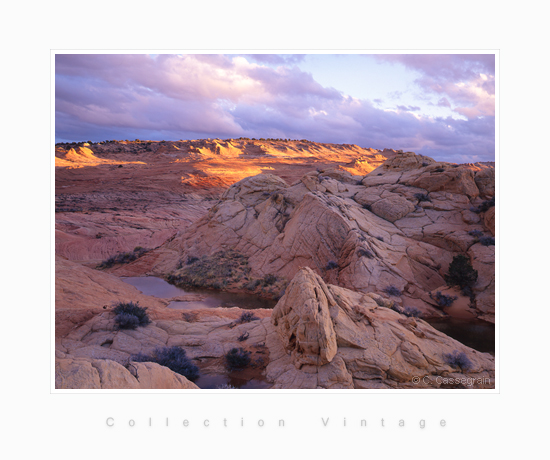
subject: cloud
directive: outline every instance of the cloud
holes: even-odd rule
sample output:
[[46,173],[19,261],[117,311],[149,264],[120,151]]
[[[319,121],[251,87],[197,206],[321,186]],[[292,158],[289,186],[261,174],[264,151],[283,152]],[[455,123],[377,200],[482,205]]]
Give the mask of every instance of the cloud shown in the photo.
[[397,105],[397,109],[403,111],[420,111],[421,109],[420,107],[416,106],[409,106]]
[[438,106],[450,107],[453,102],[455,112],[467,118],[471,119],[481,116],[495,116],[495,58],[493,54],[415,54],[395,55],[376,55],[375,58],[379,61],[400,64],[409,69],[416,71],[419,75],[416,82],[424,92],[439,96]]
[[[464,104],[457,107],[469,120],[424,117],[416,105],[397,106],[397,111],[383,111],[370,102],[348,96],[334,88],[324,87],[309,73],[302,71],[289,57],[280,65],[281,56],[273,56],[276,67],[265,66],[260,60],[245,56],[211,55],[57,55],[56,60],[56,136],[58,140],[150,139],[154,140],[217,137],[264,137],[307,138],[314,141],[336,143],[354,143],[365,147],[406,149],[434,156],[439,159],[466,158],[491,160],[494,156],[494,117],[485,113],[490,111],[481,104],[472,107]],[[470,97],[467,91],[453,96],[457,100]],[[437,104],[451,104],[443,95]]]
[[440,98],[437,103],[437,106],[442,107],[446,107],[450,108],[451,106],[451,105],[447,98],[443,97],[444,98]]
[[391,99],[401,99],[403,95],[403,92],[401,91],[395,91],[388,93],[388,97]]
[[269,64],[274,65],[282,65],[297,64],[305,60],[306,55],[302,54],[285,55],[271,54],[250,54],[245,56],[249,57],[255,61],[259,63]]

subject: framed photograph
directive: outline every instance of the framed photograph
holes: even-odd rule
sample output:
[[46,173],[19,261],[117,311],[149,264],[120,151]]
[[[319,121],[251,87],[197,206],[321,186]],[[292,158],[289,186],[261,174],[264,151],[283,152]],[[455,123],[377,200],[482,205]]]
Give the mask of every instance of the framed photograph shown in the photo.
[[498,280],[495,260],[498,253],[497,151],[498,51],[286,52],[197,52],[75,51],[52,51],[55,156],[55,287],[52,392],[182,393],[498,393]]

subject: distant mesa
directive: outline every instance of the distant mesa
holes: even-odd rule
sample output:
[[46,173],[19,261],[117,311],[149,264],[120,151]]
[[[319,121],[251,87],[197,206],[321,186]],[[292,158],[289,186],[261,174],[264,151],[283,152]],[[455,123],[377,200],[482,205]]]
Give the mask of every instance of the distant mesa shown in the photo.
[[109,165],[128,164],[145,164],[144,162],[136,161],[124,161],[98,158],[89,146],[90,144],[84,142],[83,146],[78,146],[74,148],[71,148],[67,151],[60,148],[56,148],[55,167],[80,168],[87,166]]

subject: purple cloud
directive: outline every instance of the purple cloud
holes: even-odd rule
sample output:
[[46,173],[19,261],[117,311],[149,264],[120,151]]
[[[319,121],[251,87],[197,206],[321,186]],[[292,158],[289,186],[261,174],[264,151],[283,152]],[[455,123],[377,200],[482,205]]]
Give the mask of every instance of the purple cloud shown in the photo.
[[287,55],[267,54],[251,54],[245,56],[249,57],[256,62],[260,63],[276,65],[283,65],[296,64],[301,62],[305,60],[306,55],[300,54]]
[[420,111],[421,109],[420,107],[416,106],[409,106],[397,105],[397,109],[403,111]]
[[451,105],[447,98],[443,97],[444,98],[440,98],[437,103],[437,106],[442,107],[446,107],[450,108],[451,106]]
[[[154,140],[214,137],[264,137],[307,138],[314,141],[337,143],[354,143],[365,147],[406,149],[453,161],[493,160],[494,156],[494,116],[474,116],[467,111],[480,111],[482,106],[457,105],[469,120],[421,117],[419,107],[398,105],[398,111],[388,111],[377,108],[369,101],[352,98],[335,89],[321,86],[310,73],[301,71],[298,66],[280,63],[281,56],[272,56],[275,68],[263,65],[259,59],[222,55],[160,55],[155,57],[144,55],[57,55],[56,60],[56,136],[58,140],[150,139]],[[468,94],[455,93],[454,100],[468,99]],[[440,98],[438,104],[450,104],[446,94]],[[446,81],[438,79],[442,86]]]
[[[416,79],[416,83],[426,92],[440,96],[438,106],[452,107],[450,101],[456,106],[453,110],[463,116],[470,119],[482,116],[495,116],[495,56],[491,54],[408,54],[406,55],[376,55],[375,58],[379,61],[400,64],[419,73],[420,77]],[[444,101],[448,101],[449,105],[445,105]]]

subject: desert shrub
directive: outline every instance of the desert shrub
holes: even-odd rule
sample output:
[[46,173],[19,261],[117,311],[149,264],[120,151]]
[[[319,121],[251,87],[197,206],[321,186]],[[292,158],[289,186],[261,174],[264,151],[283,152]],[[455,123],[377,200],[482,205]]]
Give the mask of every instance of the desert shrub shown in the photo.
[[494,246],[495,244],[495,238],[487,236],[479,239],[479,242],[484,246]]
[[199,369],[187,356],[185,350],[176,346],[171,347],[166,347],[156,348],[152,354],[150,355],[139,354],[132,357],[132,360],[136,362],[154,362],[162,366],[164,366],[194,382],[199,376]]
[[183,320],[187,322],[194,322],[196,321],[198,316],[197,312],[193,311],[188,311],[190,312],[183,312],[182,315]]
[[264,366],[265,364],[265,360],[264,358],[260,356],[252,362],[251,367],[255,368],[259,368]]
[[472,266],[468,257],[461,254],[458,255],[453,257],[453,260],[449,266],[449,271],[445,278],[446,281],[449,286],[453,286],[457,285],[461,288],[468,286],[472,287],[478,279],[478,272]]
[[427,167],[429,164],[430,163],[424,162],[422,163],[422,167]]
[[248,311],[242,313],[238,321],[240,323],[245,323],[250,322],[256,320],[260,319],[259,318],[255,316],[253,312]]
[[336,262],[331,260],[327,263],[326,270],[330,270],[335,269],[339,267],[337,263]]
[[149,251],[147,249],[140,246],[136,246],[133,251],[133,253],[136,257],[137,258]]
[[384,242],[384,238],[380,236],[376,236],[375,238],[382,242]]
[[472,211],[476,213],[480,213],[488,211],[490,208],[495,206],[495,197],[493,196],[490,200],[486,200],[481,203],[477,208],[471,208],[471,212]]
[[415,317],[420,318],[422,315],[422,313],[418,308],[414,307],[405,307],[402,312],[405,316],[410,317]]
[[258,279],[254,279],[256,280],[251,280],[247,283],[246,283],[244,287],[248,290],[252,291],[256,289],[260,283],[260,280]]
[[241,281],[250,270],[248,266],[248,259],[243,255],[235,251],[228,250],[226,251],[220,251],[212,255],[199,258],[195,257],[191,257],[187,259],[187,264],[178,269],[174,272],[165,276],[166,281],[181,287],[215,288],[220,287],[219,283],[221,282],[223,286]]
[[461,290],[462,295],[466,296],[470,298],[470,300],[474,300],[475,297],[472,288],[469,286],[464,286]]
[[105,260],[100,263],[96,268],[109,268],[117,264],[123,264],[131,262],[135,260],[139,257],[146,253],[148,250],[139,246],[138,246],[131,252],[121,252],[112,256]]
[[475,229],[476,230],[470,230],[468,233],[469,235],[474,237],[479,238],[483,236],[483,232],[479,230]]
[[391,286],[388,286],[383,290],[387,295],[392,296],[401,296],[402,293],[400,289],[393,285],[389,285]]
[[[138,326],[146,326],[151,323],[151,321],[148,315],[145,307],[140,307],[138,302],[133,302],[118,302],[113,310],[116,316],[115,321],[120,329],[134,329]],[[133,316],[135,320],[128,317]]]
[[471,361],[464,352],[459,352],[458,350],[454,350],[453,353],[443,355],[445,362],[453,367],[462,369],[462,371],[470,369],[474,366]]
[[494,196],[489,200],[483,201],[479,207],[478,208],[480,212],[485,212],[490,209],[490,208],[495,206],[495,198]]
[[266,286],[272,285],[276,283],[277,281],[277,277],[271,274],[268,274],[264,276],[263,280],[263,284]]
[[133,253],[127,252],[125,253],[119,253],[115,255],[111,256],[107,259],[101,262],[98,266],[98,268],[109,268],[117,264],[129,263],[137,258]]
[[426,201],[431,201],[431,200],[428,194],[420,193],[415,193],[414,196],[419,202]]
[[249,335],[249,333],[248,332],[244,332],[244,333],[240,335],[237,339],[240,342],[242,342],[248,339]]
[[374,255],[370,250],[366,249],[359,249],[357,253],[358,256],[361,257],[366,257],[370,259],[374,258]]
[[437,168],[433,171],[439,173],[441,172],[444,172],[444,168]]
[[139,325],[139,319],[135,315],[128,313],[121,313],[115,316],[115,322],[119,329],[136,329]]
[[431,298],[436,301],[437,305],[441,307],[448,307],[452,305],[454,301],[459,297],[455,296],[452,296],[443,294],[439,291],[437,291],[435,295],[430,294],[430,298]]
[[226,366],[230,371],[235,370],[243,369],[249,366],[251,361],[250,356],[250,352],[246,351],[242,348],[232,348],[225,356]]

